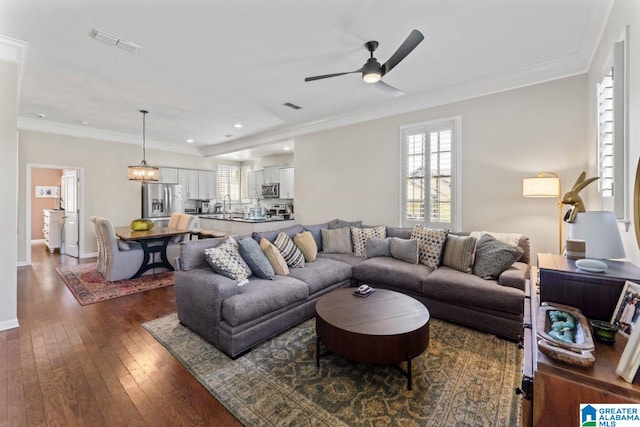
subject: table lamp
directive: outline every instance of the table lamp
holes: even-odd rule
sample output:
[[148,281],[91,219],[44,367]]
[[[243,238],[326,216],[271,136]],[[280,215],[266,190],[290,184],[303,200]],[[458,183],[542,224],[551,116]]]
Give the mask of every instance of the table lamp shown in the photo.
[[588,211],[578,213],[575,220],[569,226],[569,238],[584,240],[586,247],[585,255],[587,259],[575,261],[577,266],[586,270],[591,269],[594,271],[604,271],[607,267],[605,260],[623,258],[626,256],[622,242],[614,212],[604,211]]
[[562,217],[561,182],[558,175],[553,172],[541,172],[536,177],[523,179],[523,197],[540,197],[542,198],[553,197],[557,198],[558,214],[558,231],[559,235],[558,240],[559,250],[558,254],[562,254]]

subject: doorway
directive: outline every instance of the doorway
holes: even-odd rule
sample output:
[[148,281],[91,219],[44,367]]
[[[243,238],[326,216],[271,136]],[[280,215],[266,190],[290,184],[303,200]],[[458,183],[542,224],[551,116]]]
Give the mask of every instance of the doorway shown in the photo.
[[36,183],[33,179],[39,179],[41,170],[60,171],[60,175],[57,181],[57,186],[60,196],[54,209],[64,209],[64,230],[62,238],[64,242],[60,252],[80,259],[82,252],[82,242],[84,235],[82,228],[83,194],[82,177],[84,172],[82,167],[63,165],[26,164],[25,191],[26,212],[25,225],[25,236],[26,266],[31,264],[32,223],[33,219],[43,215],[42,208],[32,201],[32,196]]

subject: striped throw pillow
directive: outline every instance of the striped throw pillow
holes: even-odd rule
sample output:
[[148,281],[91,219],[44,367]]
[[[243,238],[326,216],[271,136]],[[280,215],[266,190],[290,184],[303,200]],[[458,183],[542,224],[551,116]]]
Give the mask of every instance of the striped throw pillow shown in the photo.
[[375,227],[365,228],[361,228],[351,227],[350,230],[352,238],[353,246],[353,251],[355,255],[360,256],[367,256],[366,249],[366,243],[369,238],[386,238],[386,226],[377,226]]
[[277,235],[274,244],[278,249],[282,255],[285,260],[287,265],[292,268],[303,267],[305,266],[305,260],[304,256],[289,236],[282,232]]
[[323,252],[328,253],[353,253],[350,229],[347,227],[344,228],[334,229],[321,229],[323,246]]
[[442,261],[442,265],[467,273],[471,273],[474,263],[476,243],[476,238],[468,236],[447,235]]

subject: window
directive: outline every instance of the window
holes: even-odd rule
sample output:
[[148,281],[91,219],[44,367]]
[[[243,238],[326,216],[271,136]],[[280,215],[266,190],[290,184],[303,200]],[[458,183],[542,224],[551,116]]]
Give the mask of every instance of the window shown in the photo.
[[241,175],[239,166],[221,165],[217,165],[217,198],[222,201],[226,195],[230,196],[232,201],[240,201],[240,195],[241,187],[240,189]]
[[619,39],[614,45],[597,84],[597,149],[598,189],[603,199],[603,209],[614,211],[618,220],[628,221],[630,217],[629,210],[627,172],[627,156],[628,122],[627,91],[628,67],[626,49],[626,40],[628,36],[628,26]]
[[443,228],[460,229],[460,204],[457,191],[459,168],[456,164],[459,160],[459,139],[460,117],[439,121],[405,126],[401,127],[403,165],[402,166],[402,222],[405,227],[420,224],[433,228]]

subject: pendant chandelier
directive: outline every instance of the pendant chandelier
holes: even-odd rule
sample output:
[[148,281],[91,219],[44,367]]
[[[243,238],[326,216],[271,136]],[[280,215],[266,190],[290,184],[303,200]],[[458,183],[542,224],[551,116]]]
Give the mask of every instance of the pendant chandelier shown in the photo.
[[130,180],[142,182],[158,181],[160,178],[160,172],[159,168],[153,167],[148,165],[145,158],[145,130],[145,118],[149,111],[143,110],[139,110],[143,115],[143,146],[142,144],[143,152],[143,159],[141,163],[137,166],[129,166],[127,171],[128,179]]

